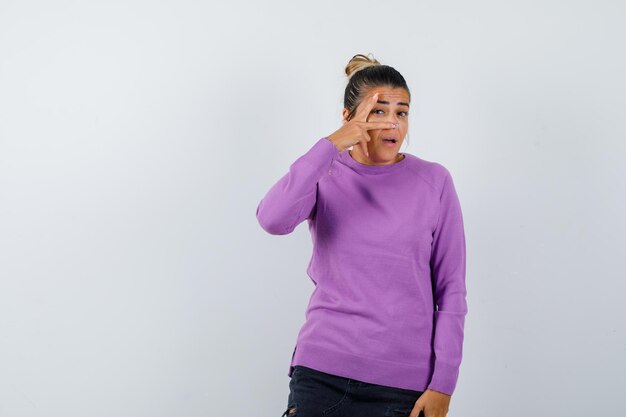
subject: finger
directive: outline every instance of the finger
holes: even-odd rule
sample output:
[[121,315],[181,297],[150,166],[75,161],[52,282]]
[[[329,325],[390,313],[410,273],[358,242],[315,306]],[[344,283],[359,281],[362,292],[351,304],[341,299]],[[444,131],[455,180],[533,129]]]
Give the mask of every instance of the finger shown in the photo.
[[378,93],[376,93],[368,97],[361,102],[357,109],[356,115],[355,116],[355,120],[366,122],[370,112],[373,107],[377,102],[378,98]]
[[393,129],[397,127],[398,126],[394,123],[390,122],[361,122],[361,126],[367,130],[376,129]]
[[369,157],[368,148],[367,149],[367,144],[369,140],[370,139],[368,134],[366,133],[363,134],[364,138],[364,139],[360,141],[360,143],[362,150],[365,155]]
[[360,104],[357,110],[357,113],[355,117],[356,120],[366,122],[370,112],[373,107],[377,102],[379,93],[376,93],[364,99]]
[[362,141],[360,142],[363,153],[368,157],[369,157],[369,154],[367,148],[367,143]]
[[416,405],[412,410],[409,417],[423,417],[425,416],[425,412],[423,407],[419,407]]

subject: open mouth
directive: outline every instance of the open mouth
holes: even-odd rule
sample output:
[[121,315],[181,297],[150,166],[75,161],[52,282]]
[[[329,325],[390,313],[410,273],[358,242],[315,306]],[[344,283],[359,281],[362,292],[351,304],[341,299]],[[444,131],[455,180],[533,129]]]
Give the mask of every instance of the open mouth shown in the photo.
[[394,143],[394,144],[396,143],[396,139],[392,138],[385,138],[384,137],[383,142],[388,143]]

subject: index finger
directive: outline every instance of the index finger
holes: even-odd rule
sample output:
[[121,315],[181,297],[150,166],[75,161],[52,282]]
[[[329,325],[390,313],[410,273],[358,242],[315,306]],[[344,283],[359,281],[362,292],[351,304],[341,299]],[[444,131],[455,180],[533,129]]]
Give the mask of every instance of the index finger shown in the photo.
[[372,108],[377,102],[378,96],[378,92],[368,97],[361,102],[357,109],[357,112],[355,116],[356,120],[365,122]]

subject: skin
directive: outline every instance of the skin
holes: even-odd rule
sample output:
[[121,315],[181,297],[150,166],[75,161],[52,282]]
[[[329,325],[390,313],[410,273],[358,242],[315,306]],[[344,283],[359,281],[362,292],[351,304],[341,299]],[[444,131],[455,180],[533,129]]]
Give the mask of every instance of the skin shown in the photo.
[[[369,89],[357,107],[357,111],[352,119],[348,121],[349,109],[343,108],[343,126],[327,137],[341,152],[354,145],[351,155],[358,162],[368,165],[383,165],[395,163],[405,157],[399,151],[408,130],[408,116],[409,106],[399,103],[409,103],[409,94],[405,89],[380,86]],[[432,389],[426,389],[416,402],[409,417],[445,417],[448,412],[451,396]],[[397,139],[395,146],[391,147],[385,145],[382,140],[386,137],[393,137]]]

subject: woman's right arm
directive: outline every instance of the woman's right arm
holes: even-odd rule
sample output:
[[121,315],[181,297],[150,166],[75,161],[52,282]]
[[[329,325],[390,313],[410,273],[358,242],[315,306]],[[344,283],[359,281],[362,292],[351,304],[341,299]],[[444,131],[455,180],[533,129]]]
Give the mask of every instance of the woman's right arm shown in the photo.
[[327,172],[335,155],[351,146],[359,145],[367,155],[367,142],[371,141],[367,130],[374,129],[390,129],[398,127],[390,122],[367,122],[368,115],[377,101],[378,92],[360,103],[353,118],[349,121],[345,120],[340,128],[327,137],[320,138],[309,151],[296,160],[290,167],[289,172],[280,179],[268,192],[258,205],[256,213],[257,219],[264,230],[271,234],[282,235],[291,233],[297,225],[310,216],[317,200],[317,183]]
[[257,220],[263,229],[272,235],[282,235],[291,233],[300,223],[310,216],[316,203],[318,181],[327,174],[333,159],[340,150],[328,139],[324,136],[316,142],[311,149],[292,163],[287,173],[275,183],[260,202],[256,211]]

